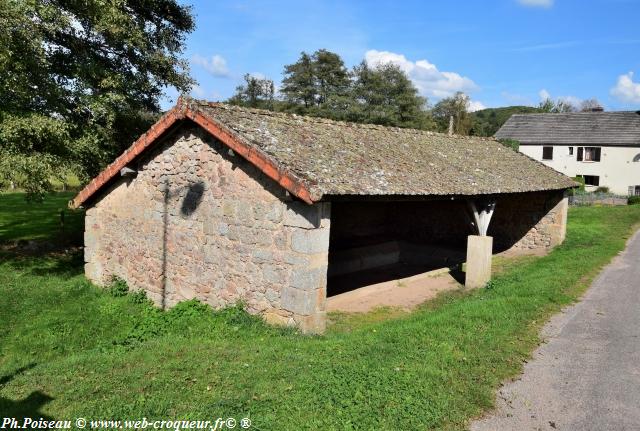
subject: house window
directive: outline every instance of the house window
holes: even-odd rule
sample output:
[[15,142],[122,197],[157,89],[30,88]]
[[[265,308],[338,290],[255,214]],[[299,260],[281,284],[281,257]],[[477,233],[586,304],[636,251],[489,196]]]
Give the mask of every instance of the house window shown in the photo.
[[569,154],[570,156],[574,154],[574,149],[571,145],[570,147],[568,147]]
[[589,175],[584,175],[582,176],[584,179],[586,187],[587,186],[599,186],[599,176]]
[[578,161],[597,162],[601,160],[601,147],[578,147],[577,159]]
[[543,147],[543,152],[542,159],[545,160],[553,160],[553,147],[547,146],[545,147]]
[[636,196],[640,196],[640,185],[636,185],[634,189],[634,195]]

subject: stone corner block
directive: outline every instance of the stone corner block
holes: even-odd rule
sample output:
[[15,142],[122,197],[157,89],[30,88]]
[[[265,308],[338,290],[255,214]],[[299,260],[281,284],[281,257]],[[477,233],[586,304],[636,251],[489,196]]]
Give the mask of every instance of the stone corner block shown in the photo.
[[296,252],[307,254],[323,253],[328,251],[329,245],[329,228],[320,228],[318,229],[312,229],[308,230],[304,229],[298,229],[293,232],[291,239],[291,249]]
[[309,205],[303,202],[289,202],[284,213],[283,222],[285,226],[297,227],[305,229],[315,229],[321,227],[323,208],[320,204]]
[[313,291],[308,291],[295,288],[290,286],[283,287],[281,298],[281,303],[283,308],[296,314],[303,315],[310,315],[325,309],[324,308],[327,295],[323,294],[324,289],[317,289]]
[[323,288],[326,286],[327,278],[327,266],[326,265],[311,269],[309,266],[301,266],[295,267],[290,279],[291,286],[303,290],[313,290]]
[[316,334],[323,334],[326,329],[326,312],[322,311],[306,316],[296,316],[294,317],[302,333],[311,335]]
[[92,262],[87,262],[84,267],[85,271],[85,275],[87,279],[88,279],[93,283],[97,285],[102,286],[104,283],[102,270],[102,266],[98,263]]
[[295,325],[295,322],[293,318],[289,316],[285,316],[277,313],[271,312],[265,312],[262,316],[264,321],[269,325],[285,327],[290,327]]

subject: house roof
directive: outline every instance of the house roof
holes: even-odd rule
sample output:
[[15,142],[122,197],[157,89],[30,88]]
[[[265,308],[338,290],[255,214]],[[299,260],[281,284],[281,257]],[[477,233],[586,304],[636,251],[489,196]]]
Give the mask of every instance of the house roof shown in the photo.
[[548,167],[504,146],[492,138],[454,136],[418,130],[349,123],[199,101],[185,98],[163,116],[157,123],[80,192],[70,204],[74,207],[81,206],[163,134],[177,122],[191,120],[255,165],[291,193],[309,204],[336,196],[352,195],[373,196],[408,196],[476,195],[565,189],[576,185],[572,180]]
[[516,139],[522,144],[556,144],[560,145],[579,144],[587,144],[617,146],[640,146],[640,112],[623,111],[621,112],[591,112],[544,114],[516,114],[511,116],[494,136],[499,139]]

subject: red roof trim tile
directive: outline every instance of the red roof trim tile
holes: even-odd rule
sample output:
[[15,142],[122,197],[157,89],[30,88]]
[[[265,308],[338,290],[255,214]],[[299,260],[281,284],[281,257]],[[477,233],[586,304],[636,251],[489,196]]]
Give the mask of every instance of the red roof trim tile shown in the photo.
[[180,98],[178,104],[166,113],[145,133],[89,183],[68,205],[72,208],[77,208],[81,206],[106,184],[119,174],[120,170],[132,161],[149,147],[165,132],[177,122],[185,118],[189,118],[238,154],[253,164],[267,176],[275,181],[295,196],[309,204],[320,199],[320,197],[313,197],[303,182],[277,165],[271,158],[246,143],[218,122],[195,109],[192,109]]

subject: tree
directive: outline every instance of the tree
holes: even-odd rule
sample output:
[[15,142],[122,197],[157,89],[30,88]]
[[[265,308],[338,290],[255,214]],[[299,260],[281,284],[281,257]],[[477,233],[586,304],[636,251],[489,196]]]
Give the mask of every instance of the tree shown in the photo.
[[313,54],[312,61],[317,94],[316,101],[317,105],[322,105],[326,103],[333,97],[345,95],[350,87],[349,73],[339,55],[323,49],[320,49]]
[[360,65],[356,66],[353,71],[354,80],[352,94],[354,101],[351,107],[350,119],[354,121],[392,126],[422,128],[427,128],[429,120],[425,108],[427,100],[419,95],[418,91],[406,74],[401,70],[399,66],[391,63],[381,64],[371,68],[364,60]]
[[84,179],[94,175],[111,159],[147,128],[160,109],[159,102],[165,88],[171,86],[187,93],[193,82],[187,71],[187,64],[180,58],[186,34],[195,28],[190,7],[180,5],[174,0],[88,0],[81,2],[69,0],[3,0],[0,10],[0,20],[5,23],[0,28],[0,168],[0,182],[14,182],[23,185],[32,196],[40,194],[50,188],[50,178],[72,172]]
[[296,63],[285,66],[284,77],[281,91],[286,101],[292,104],[302,104],[304,108],[308,108],[316,104],[317,90],[315,80],[313,63],[311,57],[306,53],[302,51],[300,59]]
[[591,98],[583,101],[580,104],[579,110],[582,112],[587,112],[604,110],[600,102],[595,98]]
[[472,120],[468,112],[469,100],[469,96],[461,92],[457,92],[452,96],[441,100],[433,107],[432,114],[435,120],[439,130],[443,132],[448,131],[451,117],[453,119],[453,132],[462,135],[468,135],[472,125]]
[[[270,109],[279,109],[296,112],[300,114],[316,116],[334,119],[394,126],[428,129],[433,128],[433,122],[426,108],[426,99],[420,96],[416,88],[408,77],[397,65],[385,64],[371,67],[364,61],[350,72],[346,68],[340,56],[323,48],[310,55],[303,51],[296,63],[285,66],[283,84],[281,91],[284,101],[279,103],[275,100]],[[236,95],[228,102],[247,105],[244,96],[249,85],[238,87]]]
[[568,101],[564,99],[559,99],[554,102],[551,98],[547,98],[537,105],[541,112],[550,113],[568,113],[577,111],[577,108]]
[[304,114],[308,114],[333,118],[339,118],[343,116],[343,106],[350,87],[350,80],[349,73],[339,55],[324,49],[316,50],[311,56],[303,51],[297,63],[285,66],[282,93],[291,110]]
[[530,106],[506,106],[508,107],[492,108],[487,108],[470,113],[471,120],[473,125],[469,133],[476,136],[493,136],[513,114],[518,114],[537,113],[541,111],[538,108]]
[[275,87],[273,81],[269,79],[256,77],[245,73],[244,78],[245,83],[236,88],[236,93],[227,102],[231,104],[248,107],[267,109],[273,109],[274,105],[274,101]]

